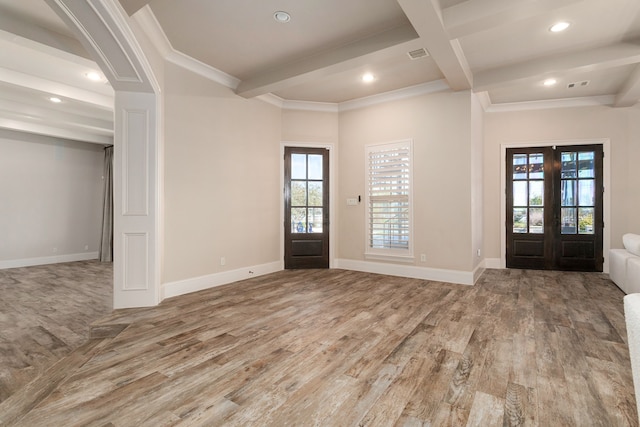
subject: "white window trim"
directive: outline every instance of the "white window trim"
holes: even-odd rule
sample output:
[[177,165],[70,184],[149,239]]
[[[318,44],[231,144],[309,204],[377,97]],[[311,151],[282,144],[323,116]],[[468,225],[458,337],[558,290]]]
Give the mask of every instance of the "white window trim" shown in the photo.
[[[414,261],[414,229],[413,208],[414,178],[413,180],[414,160],[413,140],[410,139],[396,141],[365,145],[365,183],[366,187],[365,196],[365,259],[370,259],[388,261],[405,262],[410,263]],[[385,148],[391,148],[394,146],[408,146],[409,150],[409,220],[409,243],[407,249],[382,249],[370,247],[370,217],[369,208],[370,204],[369,173],[369,152],[375,151]]]

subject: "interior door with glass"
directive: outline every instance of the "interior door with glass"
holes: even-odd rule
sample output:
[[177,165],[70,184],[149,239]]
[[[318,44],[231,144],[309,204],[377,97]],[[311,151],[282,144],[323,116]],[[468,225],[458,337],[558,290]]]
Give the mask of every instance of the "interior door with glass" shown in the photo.
[[529,148],[507,149],[507,241],[506,247],[507,251],[506,262],[508,268],[549,269],[553,268],[553,233],[551,229],[553,221],[552,173],[553,167],[553,156],[551,146],[540,148]]
[[602,271],[603,263],[602,247],[603,223],[602,145],[597,145],[525,148],[507,149],[507,223],[506,259],[508,268],[549,269],[559,270]]
[[594,271],[603,272],[603,181],[602,177],[603,163],[603,154],[602,145],[557,147],[555,153],[556,167],[554,177],[557,197],[556,202],[557,206],[556,217],[557,226],[555,230],[555,268],[561,270]]
[[309,268],[329,268],[329,151],[324,148],[305,148],[285,147],[285,240],[284,244],[285,248],[284,260],[286,269]]

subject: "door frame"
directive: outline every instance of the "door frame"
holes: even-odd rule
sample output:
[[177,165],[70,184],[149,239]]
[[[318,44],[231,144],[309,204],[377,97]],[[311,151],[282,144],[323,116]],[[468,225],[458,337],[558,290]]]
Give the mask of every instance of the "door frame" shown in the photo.
[[280,228],[280,259],[281,269],[284,269],[285,235],[284,229],[285,215],[285,201],[284,197],[285,187],[284,177],[285,173],[285,165],[284,161],[285,151],[285,147],[316,148],[325,148],[329,153],[329,219],[329,269],[334,268],[337,223],[336,222],[336,193],[337,185],[335,172],[336,168],[335,162],[336,156],[336,151],[335,144],[330,143],[297,142],[293,141],[282,141],[280,144],[279,154],[280,170]]
[[551,140],[546,141],[522,142],[518,142],[501,144],[500,179],[501,180],[500,189],[501,193],[500,220],[501,251],[500,264],[499,268],[506,268],[506,157],[506,152],[508,148],[517,148],[559,146],[588,145],[594,145],[599,144],[603,146],[603,185],[604,189],[603,202],[603,220],[604,224],[603,235],[603,254],[604,258],[603,273],[609,273],[610,227],[610,208],[611,196],[610,173],[610,140],[607,138],[599,139]]

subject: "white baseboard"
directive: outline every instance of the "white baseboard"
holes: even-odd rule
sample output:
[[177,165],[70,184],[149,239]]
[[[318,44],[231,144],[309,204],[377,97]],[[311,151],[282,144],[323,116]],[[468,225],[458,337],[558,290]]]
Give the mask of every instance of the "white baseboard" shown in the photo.
[[464,271],[441,269],[412,266],[346,259],[336,259],[335,268],[396,276],[444,282],[467,285],[471,285],[475,284],[474,277],[482,268],[481,264],[473,271]]
[[161,299],[168,298],[207,289],[275,272],[283,270],[281,261],[242,268],[193,278],[166,283],[162,285]]
[[502,262],[500,258],[487,258],[484,260],[485,268],[490,269],[502,269]]
[[31,258],[15,260],[0,260],[0,269],[5,269],[25,267],[43,265],[61,263],[80,261],[98,259],[98,252],[83,252],[83,253],[59,255],[55,256]]

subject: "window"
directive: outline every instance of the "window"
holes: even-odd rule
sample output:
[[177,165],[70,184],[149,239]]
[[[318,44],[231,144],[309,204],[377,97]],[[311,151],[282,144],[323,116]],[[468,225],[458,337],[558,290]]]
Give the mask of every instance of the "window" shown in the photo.
[[412,173],[412,142],[408,140],[399,142],[377,145],[366,146],[367,168],[367,184],[368,190],[366,195],[367,213],[367,236],[366,255],[373,255],[399,257],[412,257],[412,193],[411,189]]

